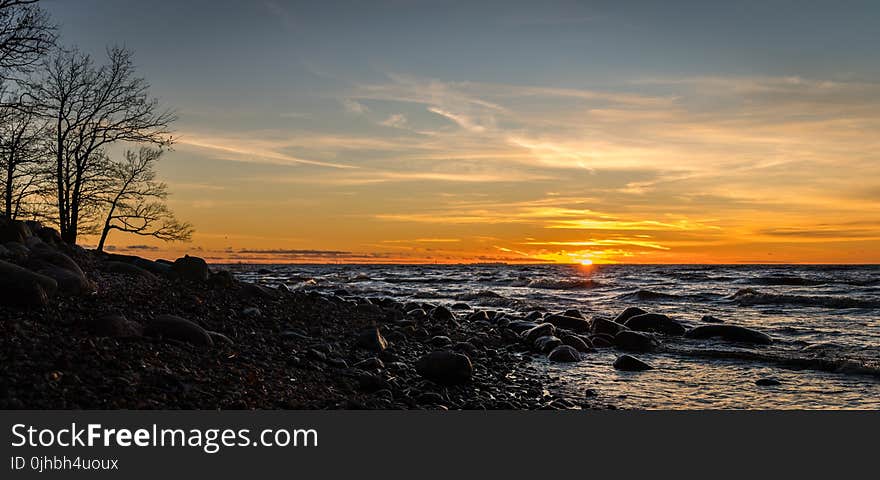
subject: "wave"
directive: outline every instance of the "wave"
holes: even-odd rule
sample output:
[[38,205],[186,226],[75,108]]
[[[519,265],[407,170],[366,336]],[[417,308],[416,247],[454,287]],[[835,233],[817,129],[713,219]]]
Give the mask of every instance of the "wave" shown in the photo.
[[480,306],[516,308],[522,308],[529,305],[529,304],[520,300],[506,297],[490,290],[484,290],[480,291],[470,292],[457,295],[454,298],[459,301],[472,302]]
[[559,280],[549,279],[537,279],[529,281],[523,285],[510,285],[513,286],[524,286],[537,289],[565,290],[586,289],[599,287],[600,283],[594,280],[588,279],[563,279]]
[[747,306],[752,305],[789,305],[830,308],[880,308],[880,302],[840,296],[816,296],[766,293],[750,288],[745,288],[739,290],[729,298],[739,304]]
[[496,298],[504,298],[503,296],[497,293],[490,290],[484,290],[482,291],[472,292],[456,295],[455,299],[464,301],[475,300],[491,299]]
[[806,369],[833,373],[863,375],[880,377],[880,366],[874,361],[843,356],[829,356],[827,351],[823,352],[824,356],[800,356],[783,353],[761,352],[750,350],[733,350],[699,349],[666,346],[663,350],[665,353],[688,357],[733,360],[759,362],[776,365],[783,368],[796,369]]
[[745,283],[759,285],[764,285],[771,286],[775,285],[784,286],[814,286],[823,285],[829,282],[824,280],[792,276],[767,276],[763,277],[757,277],[745,279]]
[[616,298],[623,300],[648,302],[653,301],[665,301],[680,300],[681,296],[641,289],[636,291],[620,295]]

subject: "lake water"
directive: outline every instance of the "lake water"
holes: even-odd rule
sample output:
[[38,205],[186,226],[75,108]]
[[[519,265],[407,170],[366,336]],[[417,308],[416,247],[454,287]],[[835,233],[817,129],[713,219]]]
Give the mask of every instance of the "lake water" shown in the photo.
[[[554,364],[537,358],[532,367],[550,374],[554,388],[570,396],[586,395],[625,408],[690,409],[723,408],[880,409],[880,266],[704,265],[618,265],[596,266],[535,265],[235,265],[229,266],[243,280],[269,284],[285,284],[292,288],[438,304],[468,303],[472,308],[502,311],[518,316],[535,310],[556,312],[576,307],[587,318],[598,316],[611,318],[629,305],[664,314],[691,326],[699,325],[704,315],[763,331],[774,338],[773,345],[754,347],[716,341],[663,337],[664,352],[638,356],[656,367],[653,371],[634,373],[615,371],[610,365],[619,353],[609,348],[589,355],[577,364]],[[755,379],[771,377],[782,382],[777,386],[756,386]]]

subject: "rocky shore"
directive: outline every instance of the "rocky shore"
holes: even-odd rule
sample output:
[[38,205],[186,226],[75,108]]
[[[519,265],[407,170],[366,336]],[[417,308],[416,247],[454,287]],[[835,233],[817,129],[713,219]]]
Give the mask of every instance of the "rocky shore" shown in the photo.
[[666,316],[631,306],[612,319],[586,317],[577,310],[552,313],[534,312],[519,316],[471,308],[468,304],[435,305],[353,296],[344,291],[314,292],[240,282],[228,271],[210,268],[201,258],[186,256],[172,262],[96,252],[62,244],[56,231],[33,222],[1,221],[0,232],[0,409],[272,409],[359,408],[528,409],[611,408],[588,398],[565,398],[548,389],[546,376],[531,361],[577,362],[600,347],[620,351],[613,368],[637,372],[653,368],[636,356],[641,352],[657,351],[664,336],[717,339],[758,344],[772,342],[764,333],[712,321],[692,329]]

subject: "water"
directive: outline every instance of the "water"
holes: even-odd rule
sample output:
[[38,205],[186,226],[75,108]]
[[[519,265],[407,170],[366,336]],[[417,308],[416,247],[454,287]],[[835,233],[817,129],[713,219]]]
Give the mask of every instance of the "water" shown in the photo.
[[[329,292],[342,289],[353,295],[393,297],[400,300],[444,304],[464,302],[474,307],[522,314],[533,310],[554,311],[577,308],[587,316],[613,317],[627,306],[636,305],[650,311],[663,313],[692,326],[699,325],[702,315],[711,315],[729,323],[753,327],[769,334],[775,339],[773,346],[745,347],[719,342],[666,338],[664,343],[672,352],[639,356],[658,368],[650,372],[630,373],[616,371],[610,366],[617,354],[612,350],[598,351],[579,364],[565,365],[536,360],[534,366],[555,378],[554,387],[570,396],[589,395],[624,408],[697,409],[714,408],[880,409],[880,266],[834,266],[748,265],[720,266],[692,265],[666,266],[458,265],[236,265],[231,268],[244,280]],[[761,377],[772,377],[782,382],[780,386],[760,387],[753,382]]]

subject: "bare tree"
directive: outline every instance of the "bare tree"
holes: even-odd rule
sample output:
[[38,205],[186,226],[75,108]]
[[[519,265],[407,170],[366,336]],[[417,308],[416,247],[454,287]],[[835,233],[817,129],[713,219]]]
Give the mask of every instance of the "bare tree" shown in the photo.
[[102,205],[96,204],[103,189],[100,184],[107,176],[109,165],[105,153],[110,146],[120,142],[130,142],[164,147],[172,143],[169,126],[176,118],[172,111],[161,109],[157,100],[149,95],[149,85],[146,80],[136,75],[131,52],[123,48],[115,47],[107,50],[107,63],[97,67],[90,56],[77,50],[58,50],[48,59],[43,62],[43,76],[29,83],[29,93],[39,105],[43,116],[49,121],[52,144],[50,151],[54,161],[58,222],[61,237],[68,243],[75,244],[79,233],[91,216]]
[[166,184],[156,181],[155,165],[164,153],[161,149],[142,147],[136,152],[126,151],[124,161],[113,164],[108,177],[107,213],[97,250],[102,252],[108,235],[112,229],[144,236],[149,236],[166,241],[190,241],[193,230],[191,224],[178,221],[165,203],[168,194]]
[[16,72],[26,71],[36,64],[44,54],[50,50],[56,39],[56,26],[52,24],[48,14],[37,5],[38,0],[0,0],[0,77],[6,79],[11,73]]
[[30,106],[20,104],[15,106],[3,105],[0,109],[0,157],[0,190],[3,200],[4,214],[11,219],[15,219],[25,214],[34,213],[26,207],[28,199],[40,193],[40,180],[45,172],[43,152],[46,124]]

